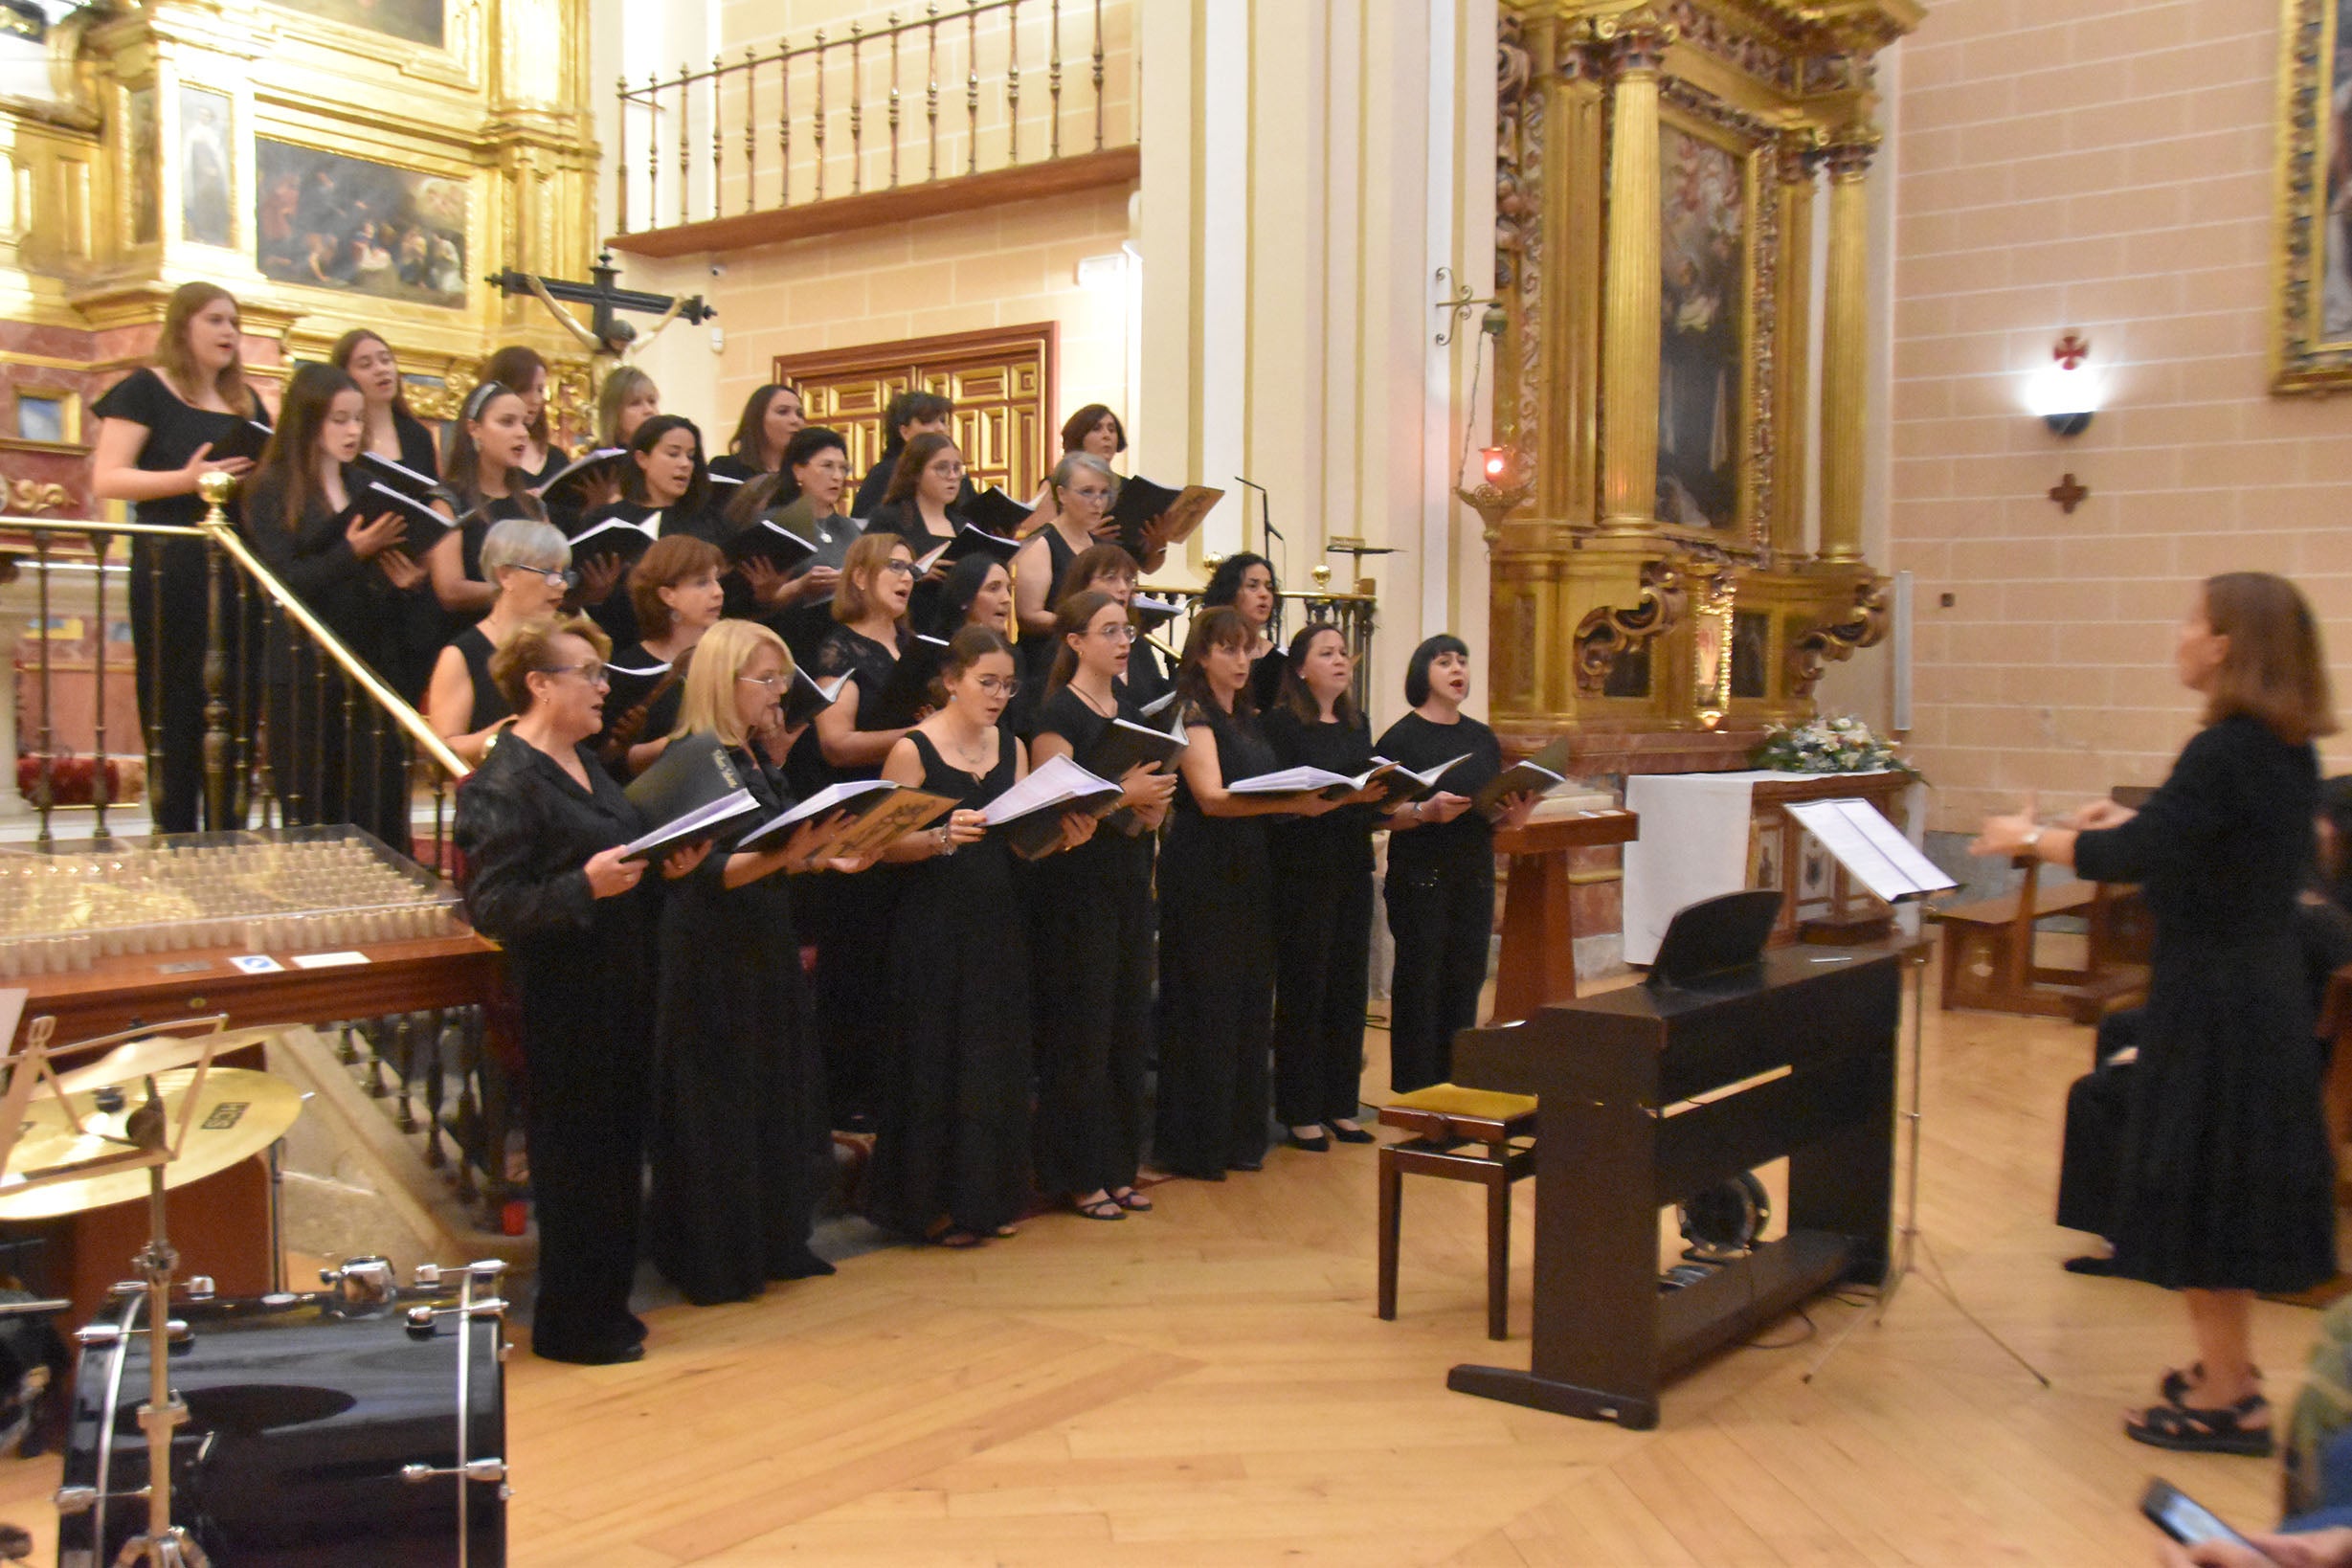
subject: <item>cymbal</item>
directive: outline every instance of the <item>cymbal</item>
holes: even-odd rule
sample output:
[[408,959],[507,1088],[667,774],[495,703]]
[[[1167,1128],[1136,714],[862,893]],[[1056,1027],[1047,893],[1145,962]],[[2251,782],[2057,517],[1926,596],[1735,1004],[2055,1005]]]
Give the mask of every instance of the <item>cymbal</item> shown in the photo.
[[[209,1051],[218,1054],[267,1042],[285,1033],[287,1026],[280,1025],[185,1035],[149,1035],[117,1045],[94,1061],[56,1075],[60,1086],[69,1095],[109,1085],[136,1086],[146,1075],[191,1066]],[[71,1044],[52,1049],[61,1054],[72,1050]]]
[[[166,1188],[178,1188],[215,1174],[267,1149],[300,1117],[302,1096],[291,1084],[261,1071],[214,1067],[208,1072],[178,1157],[163,1166]],[[27,1128],[9,1159],[9,1179],[34,1171],[126,1152],[130,1145],[120,1140],[130,1113],[146,1104],[143,1085],[125,1084],[126,1104],[121,1111],[98,1111],[95,1090],[69,1097],[88,1131],[76,1133],[54,1095],[40,1094],[27,1107]],[[46,1219],[146,1198],[149,1187],[147,1169],[140,1166],[11,1193],[0,1185],[0,1221]],[[168,1125],[175,1126],[195,1071],[180,1067],[156,1075]]]

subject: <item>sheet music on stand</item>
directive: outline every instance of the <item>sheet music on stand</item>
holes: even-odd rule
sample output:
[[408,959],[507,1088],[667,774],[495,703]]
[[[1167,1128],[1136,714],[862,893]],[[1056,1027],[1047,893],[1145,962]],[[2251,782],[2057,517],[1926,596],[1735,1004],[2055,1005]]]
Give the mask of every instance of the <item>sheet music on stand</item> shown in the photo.
[[1875,896],[1890,905],[1956,887],[1957,882],[1942,872],[1870,802],[1856,797],[1790,804],[1785,808],[1848,873]]

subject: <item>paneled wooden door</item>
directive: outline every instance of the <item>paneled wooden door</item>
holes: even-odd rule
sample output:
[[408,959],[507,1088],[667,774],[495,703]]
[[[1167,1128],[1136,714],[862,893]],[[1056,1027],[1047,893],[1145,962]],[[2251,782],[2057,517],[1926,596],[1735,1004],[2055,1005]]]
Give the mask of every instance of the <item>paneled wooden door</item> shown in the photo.
[[954,403],[953,433],[977,488],[997,484],[1024,503],[1039,489],[1047,469],[1056,392],[1057,323],[1045,322],[973,332],[775,357],[773,379],[799,389],[810,422],[838,430],[848,443],[853,475],[861,478],[878,458],[887,437],[883,418],[891,396],[906,390],[921,390],[946,396]]

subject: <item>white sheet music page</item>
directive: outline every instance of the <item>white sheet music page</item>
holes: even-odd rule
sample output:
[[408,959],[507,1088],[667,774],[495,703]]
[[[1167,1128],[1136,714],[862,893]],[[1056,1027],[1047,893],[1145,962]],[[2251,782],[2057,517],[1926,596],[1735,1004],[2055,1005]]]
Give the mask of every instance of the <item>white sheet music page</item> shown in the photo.
[[1958,886],[1903,836],[1874,806],[1861,799],[1846,798],[1789,804],[1785,809],[1828,850],[1844,868],[1875,896],[1888,903]]

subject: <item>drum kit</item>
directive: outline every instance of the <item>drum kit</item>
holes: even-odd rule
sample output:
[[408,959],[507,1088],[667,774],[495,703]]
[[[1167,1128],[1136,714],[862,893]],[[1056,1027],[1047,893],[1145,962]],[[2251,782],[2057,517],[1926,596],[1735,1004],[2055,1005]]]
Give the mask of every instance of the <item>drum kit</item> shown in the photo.
[[[115,1287],[110,1300],[82,1330],[58,1506],[59,1568],[313,1568],[356,1561],[502,1568],[505,1537],[503,1261],[418,1268],[404,1288],[383,1257],[356,1258],[322,1273],[323,1291],[219,1299],[207,1277],[177,1278],[179,1260],[167,1236],[165,1194],[267,1151],[300,1116],[302,1095],[268,1073],[212,1065],[216,1053],[259,1043],[279,1030],[225,1031],[225,1017],[203,1018],[53,1047],[54,1019],[33,1019],[0,1092],[0,1220],[47,1219],[146,1197],[149,1238],[133,1260],[142,1277]],[[25,993],[0,990],[0,1040],[12,1038]],[[0,1313],[67,1311],[65,1300],[0,1304]],[[101,1050],[96,1059],[60,1072],[54,1060]]]

